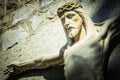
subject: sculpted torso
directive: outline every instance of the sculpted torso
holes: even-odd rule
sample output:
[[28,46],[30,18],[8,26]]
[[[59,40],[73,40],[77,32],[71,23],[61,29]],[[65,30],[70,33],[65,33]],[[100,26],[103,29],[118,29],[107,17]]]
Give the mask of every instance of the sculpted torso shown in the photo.
[[[106,50],[111,36],[114,31],[109,32],[108,29],[108,25],[113,21],[111,20],[105,23],[104,26],[104,27],[99,26],[95,26],[91,20],[87,17],[85,17],[83,13],[79,14],[79,13],[73,10],[71,10],[66,12],[60,16],[61,21],[65,31],[67,40],[68,40],[66,44],[61,48],[60,53],[49,54],[45,54],[41,55],[36,58],[27,61],[21,62],[14,62],[9,65],[5,72],[5,74],[18,74],[24,71],[31,69],[40,69],[47,68],[51,66],[57,65],[63,63],[64,63],[64,68],[65,76],[67,80],[102,80],[102,70],[101,72],[103,61],[103,55]],[[106,34],[110,33],[109,34],[109,35]]]

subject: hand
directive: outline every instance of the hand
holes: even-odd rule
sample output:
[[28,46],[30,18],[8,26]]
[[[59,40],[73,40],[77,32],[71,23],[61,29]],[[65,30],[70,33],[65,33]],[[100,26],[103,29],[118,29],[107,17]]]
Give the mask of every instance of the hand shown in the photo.
[[5,75],[16,75],[21,73],[22,71],[20,68],[19,63],[17,62],[13,62],[15,63],[11,63],[11,64],[7,66],[7,68],[4,72]]

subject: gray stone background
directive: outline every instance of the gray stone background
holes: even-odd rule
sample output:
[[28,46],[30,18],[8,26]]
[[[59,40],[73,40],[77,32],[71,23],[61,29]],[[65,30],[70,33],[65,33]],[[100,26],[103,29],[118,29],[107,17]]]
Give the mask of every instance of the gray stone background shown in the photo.
[[59,68],[59,66],[55,68],[51,68],[44,70],[34,70],[23,73],[17,76],[11,77],[7,76],[9,75],[4,75],[3,72],[6,68],[6,64],[7,65],[13,61],[22,61],[27,60],[42,54],[47,54],[58,53],[62,45],[66,43],[66,40],[64,32],[62,28],[61,22],[56,14],[57,8],[64,4],[65,3],[71,1],[79,1],[83,7],[85,11],[85,13],[89,15],[94,22],[101,22],[113,16],[119,15],[120,13],[120,1],[118,0],[0,0],[0,80],[49,80],[63,80],[64,78],[63,68]]

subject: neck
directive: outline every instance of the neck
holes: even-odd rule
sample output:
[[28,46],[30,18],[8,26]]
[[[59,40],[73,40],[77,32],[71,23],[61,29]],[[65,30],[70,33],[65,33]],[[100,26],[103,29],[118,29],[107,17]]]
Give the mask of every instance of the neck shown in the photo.
[[83,39],[86,35],[86,30],[84,25],[82,25],[81,30],[80,30],[78,35],[75,37],[74,38],[74,43],[75,43]]

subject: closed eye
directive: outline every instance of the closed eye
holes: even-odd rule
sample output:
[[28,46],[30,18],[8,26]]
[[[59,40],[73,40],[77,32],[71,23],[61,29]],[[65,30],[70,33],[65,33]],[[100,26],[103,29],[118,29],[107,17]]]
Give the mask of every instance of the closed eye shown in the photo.
[[69,14],[66,16],[68,19],[72,19],[74,15],[75,17],[75,14]]

